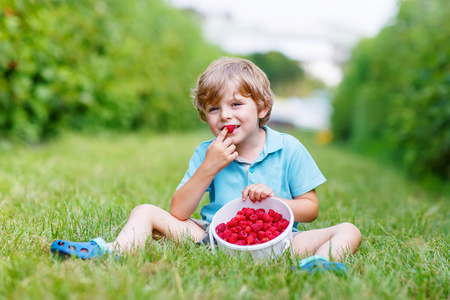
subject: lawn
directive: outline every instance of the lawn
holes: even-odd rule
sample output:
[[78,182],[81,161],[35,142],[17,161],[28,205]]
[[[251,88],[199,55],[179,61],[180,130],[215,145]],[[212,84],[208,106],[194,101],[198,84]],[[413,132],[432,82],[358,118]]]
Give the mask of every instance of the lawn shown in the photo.
[[313,275],[290,270],[297,258],[284,258],[268,263],[230,257],[221,253],[214,255],[205,247],[188,242],[178,245],[165,240],[150,244],[140,252],[123,258],[88,261],[73,259],[61,261],[50,255],[50,244],[57,237],[81,242],[100,235],[110,242],[118,234],[132,208],[139,204],[150,203],[169,209],[171,196],[187,168],[189,159],[197,145],[210,137],[209,133],[201,131],[187,134],[174,133],[162,135],[153,133],[86,135],[65,134],[61,139],[46,144],[29,147],[0,143],[0,298],[5,299],[271,299],[426,299],[449,299],[450,272],[449,267],[450,195],[426,190],[418,183],[408,181],[401,172],[334,146],[318,146],[308,134],[296,133],[314,157],[328,181],[317,190],[321,202],[319,218],[315,222],[301,225],[308,230],[348,221],[358,225],[363,235],[361,246],[357,253],[343,260],[350,270],[346,278],[326,273]]

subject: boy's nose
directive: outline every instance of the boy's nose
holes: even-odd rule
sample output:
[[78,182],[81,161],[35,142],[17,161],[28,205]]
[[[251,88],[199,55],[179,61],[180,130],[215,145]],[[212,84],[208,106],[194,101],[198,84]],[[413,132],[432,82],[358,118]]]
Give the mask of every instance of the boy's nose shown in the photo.
[[227,109],[222,109],[221,114],[221,118],[224,120],[231,119],[232,117],[231,111]]

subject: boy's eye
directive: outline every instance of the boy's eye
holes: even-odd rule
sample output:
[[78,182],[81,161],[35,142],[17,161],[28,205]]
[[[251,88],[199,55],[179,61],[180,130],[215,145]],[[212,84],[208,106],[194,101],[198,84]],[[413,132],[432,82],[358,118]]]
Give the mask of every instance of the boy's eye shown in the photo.
[[216,107],[210,107],[208,110],[208,112],[211,112],[217,110],[219,109]]
[[238,102],[237,102],[236,102],[231,105],[233,106],[238,106],[242,104]]

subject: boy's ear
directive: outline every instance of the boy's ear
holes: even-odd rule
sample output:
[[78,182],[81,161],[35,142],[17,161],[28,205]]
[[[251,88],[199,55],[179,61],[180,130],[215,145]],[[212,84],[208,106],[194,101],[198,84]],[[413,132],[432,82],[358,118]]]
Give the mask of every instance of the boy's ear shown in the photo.
[[266,107],[264,107],[260,110],[258,114],[258,118],[260,119],[264,118],[267,114],[269,110],[269,108],[265,106]]

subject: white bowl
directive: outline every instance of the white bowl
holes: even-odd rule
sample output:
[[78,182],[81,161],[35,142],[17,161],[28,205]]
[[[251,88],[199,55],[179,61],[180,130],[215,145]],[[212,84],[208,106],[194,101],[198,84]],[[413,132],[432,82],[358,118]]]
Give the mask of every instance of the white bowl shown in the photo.
[[[269,197],[260,202],[256,201],[255,203],[248,199],[242,202],[242,198],[238,198],[231,201],[226,204],[215,214],[211,223],[209,233],[212,252],[215,253],[215,249],[214,240],[217,241],[218,248],[232,255],[238,252],[244,252],[249,254],[256,259],[272,259],[278,257],[291,248],[292,240],[292,231],[294,220],[292,210],[282,201],[274,197]],[[255,245],[243,246],[232,244],[220,238],[216,232],[216,226],[221,223],[226,223],[235,217],[236,213],[244,207],[247,207],[255,209],[263,208],[267,212],[270,208],[281,214],[285,219],[289,221],[289,226],[277,237],[267,242]]]

